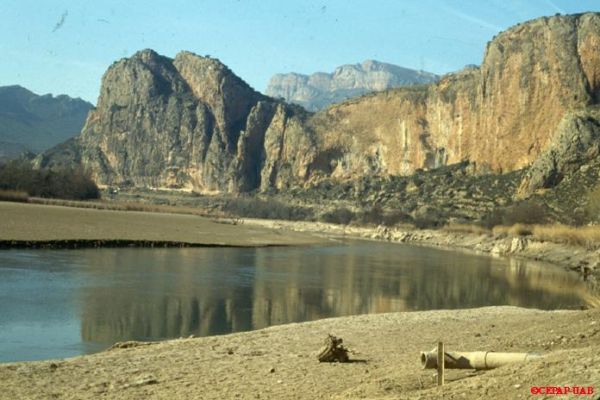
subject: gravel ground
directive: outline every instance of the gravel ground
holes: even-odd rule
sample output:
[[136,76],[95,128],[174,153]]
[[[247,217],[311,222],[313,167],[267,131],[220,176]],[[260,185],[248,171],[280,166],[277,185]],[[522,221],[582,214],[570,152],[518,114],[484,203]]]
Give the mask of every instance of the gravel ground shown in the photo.
[[[146,345],[137,343],[128,348],[116,348],[92,355],[63,360],[6,364],[0,365],[0,399],[313,399],[432,399],[481,399],[545,398],[529,394],[532,386],[575,386],[594,387],[595,395],[577,397],[596,399],[600,390],[600,310],[574,311],[544,311],[507,307],[489,307],[469,310],[413,312],[356,316],[277,326],[257,331],[211,337],[181,339]],[[419,351],[432,349],[439,340],[444,340],[447,350],[479,351],[538,352],[546,355],[539,360],[505,366],[489,371],[447,370],[447,384],[442,388],[435,387],[435,371],[421,369]],[[319,363],[315,356],[328,332],[343,338],[353,362],[342,364]]]

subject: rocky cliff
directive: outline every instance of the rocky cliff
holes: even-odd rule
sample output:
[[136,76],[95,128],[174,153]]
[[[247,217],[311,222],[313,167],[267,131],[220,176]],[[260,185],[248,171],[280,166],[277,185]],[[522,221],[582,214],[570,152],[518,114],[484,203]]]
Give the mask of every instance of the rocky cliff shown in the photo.
[[38,157],[37,164],[42,167],[63,163],[69,154],[75,154],[92,172],[98,183],[122,185],[185,187],[199,191],[245,191],[289,181],[294,177],[304,180],[314,147],[310,135],[300,129],[305,112],[264,96],[255,91],[217,60],[183,52],[174,59],[161,56],[150,50],[144,50],[129,58],[114,63],[104,75],[97,108],[89,113],[86,123],[78,140],[71,143],[79,147],[79,152],[66,145]]
[[39,96],[20,86],[10,86],[0,87],[0,160],[14,157],[25,151],[39,152],[45,150],[78,134],[81,130],[88,112],[93,107],[90,103],[64,95],[55,96],[49,95]]
[[[487,46],[482,65],[444,76],[439,82],[430,85],[401,88],[353,99],[314,114],[257,93],[218,61],[183,52],[173,60],[147,50],[113,64],[105,74],[97,108],[90,113],[78,143],[81,158],[93,171],[99,183],[187,187],[201,191],[245,191],[301,185],[326,177],[352,179],[374,175],[406,175],[468,160],[477,166],[476,171],[507,172],[527,167],[551,148],[568,148],[555,142],[569,139],[570,135],[559,133],[578,124],[593,124],[584,116],[600,98],[600,13],[540,18],[514,27],[498,35]],[[522,191],[531,191],[550,182],[539,174],[522,185]],[[41,164],[52,164],[52,157],[44,157]],[[80,154],[70,149],[59,154]],[[538,169],[548,171],[542,164]]]
[[326,154],[333,154],[329,161],[330,169],[323,172],[337,176],[353,176],[367,173],[408,174],[420,168],[429,169],[466,160],[474,162],[483,170],[496,172],[511,171],[528,166],[547,148],[564,116],[572,110],[583,109],[599,101],[600,75],[600,14],[589,13],[581,15],[541,18],[514,27],[494,38],[488,45],[480,68],[470,68],[444,77],[437,83],[424,88],[405,88],[360,98],[335,106],[315,115],[310,122],[318,141],[318,158]]
[[309,76],[295,73],[277,74],[271,78],[266,91],[267,95],[277,98],[282,98],[288,102],[300,105],[311,111],[317,111],[329,105],[368,93],[409,85],[430,83],[435,81],[440,77],[428,72],[414,70],[372,60],[367,60],[362,63],[339,66],[333,73],[316,73]]

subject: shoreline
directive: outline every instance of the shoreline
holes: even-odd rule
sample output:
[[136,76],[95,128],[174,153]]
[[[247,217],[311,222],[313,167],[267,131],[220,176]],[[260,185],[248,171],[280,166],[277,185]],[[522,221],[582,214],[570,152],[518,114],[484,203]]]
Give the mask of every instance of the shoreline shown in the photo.
[[310,245],[324,244],[339,238],[365,239],[408,244],[458,251],[466,251],[496,257],[509,257],[550,263],[577,273],[594,287],[600,289],[600,249],[589,249],[579,246],[539,240],[529,236],[514,237],[487,233],[455,232],[441,229],[427,230],[380,227],[361,227],[318,222],[215,217],[209,218],[196,215],[138,211],[102,210],[66,206],[0,202],[0,219],[4,221],[3,229],[0,233],[0,249],[59,249],[136,247],[143,248],[230,247],[256,247]]
[[[275,326],[255,331],[208,337],[180,339],[150,343],[126,342],[103,352],[66,359],[0,364],[0,399],[27,398],[51,398],[82,399],[102,398],[131,400],[141,398],[164,399],[179,398],[226,399],[379,399],[426,399],[444,397],[450,399],[477,398],[511,399],[530,396],[530,387],[573,385],[600,388],[600,309],[581,311],[548,311],[502,306],[455,310],[419,311],[351,316]],[[441,339],[450,351],[538,352],[544,355],[542,359],[508,365],[490,371],[446,370],[446,386],[441,389],[436,386],[435,371],[422,369],[418,353],[430,350]],[[319,363],[316,357],[328,333],[342,338],[350,353],[351,363]]]
[[[543,352],[546,356],[541,360],[502,367],[496,370],[474,373],[468,370],[448,370],[443,396],[450,399],[473,398],[510,399],[529,396],[531,386],[566,385],[592,386],[600,392],[600,309],[544,311],[507,306],[496,306],[471,309],[412,311],[381,314],[367,314],[272,326],[264,329],[223,335],[152,342],[127,342],[98,353],[59,360],[0,363],[0,399],[49,397],[54,398],[162,399],[183,398],[228,399],[233,398],[288,399],[426,399],[440,397],[442,392],[435,384],[434,371],[421,369],[419,351],[428,351],[441,339],[451,350],[474,351]],[[326,244],[337,238],[379,240],[498,256],[508,256],[550,262],[571,269],[589,265],[598,252],[551,243],[541,243],[525,238],[513,238],[442,231],[355,227],[318,223],[244,219],[215,221],[192,216],[130,212],[87,210],[82,214],[71,208],[52,206],[16,207],[0,205],[0,214],[15,210],[29,214],[34,210],[39,214],[17,216],[16,223],[38,223],[37,240],[0,238],[0,245],[10,242],[9,248],[59,244],[71,248],[83,244],[102,247],[157,244],[157,238],[97,239],[98,232],[77,227],[78,232],[89,236],[81,239],[47,239],[58,232],[52,218],[69,218],[64,229],[77,217],[91,224],[103,219],[102,229],[111,229],[118,233],[122,225],[138,235],[159,224],[176,224],[161,230],[161,235],[190,236],[189,228],[209,233],[194,237],[195,242],[185,242],[192,247],[216,247],[277,246]],[[327,333],[342,337],[354,362],[346,364],[317,363],[316,356]],[[163,245],[179,247],[181,242],[162,240]],[[8,223],[15,232],[27,233]],[[54,229],[44,233],[44,223]],[[217,241],[226,236],[230,242]],[[74,234],[72,230],[60,234]]]
[[326,243],[329,239],[311,233],[291,232],[284,234],[280,231],[256,226],[243,226],[227,220],[216,220],[195,215],[137,211],[118,211],[23,203],[0,202],[0,249],[17,248],[61,248],[100,247],[255,247],[276,246],[311,245]]
[[0,240],[0,250],[17,249],[75,249],[98,248],[247,248],[274,247],[289,246],[285,244],[248,244],[208,243],[199,243],[175,241],[145,240],[96,239],[83,240],[79,239],[66,239],[64,240],[41,240],[37,241],[19,240]]
[[490,234],[460,233],[442,230],[413,230],[383,227],[357,227],[315,222],[251,219],[243,219],[241,223],[261,227],[306,233],[323,234],[331,237],[346,238],[357,238],[415,245],[458,251],[466,251],[496,257],[514,257],[522,259],[550,263],[571,271],[577,272],[584,280],[588,280],[595,284],[600,284],[600,249],[592,250],[583,247],[538,240],[527,236],[515,237],[503,236]]

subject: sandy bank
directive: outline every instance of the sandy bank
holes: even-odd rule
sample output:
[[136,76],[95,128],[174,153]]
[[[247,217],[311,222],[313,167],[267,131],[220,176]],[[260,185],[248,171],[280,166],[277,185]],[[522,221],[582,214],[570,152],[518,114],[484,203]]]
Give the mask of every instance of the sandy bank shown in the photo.
[[[111,350],[92,355],[63,360],[0,365],[0,399],[49,398],[72,399],[162,399],[185,398],[210,399],[424,399],[439,398],[441,394],[434,381],[432,370],[421,370],[418,351],[431,349],[439,338],[452,350],[538,351],[548,355],[539,361],[502,367],[488,372],[451,371],[443,391],[445,399],[484,398],[504,399],[529,398],[531,386],[564,385],[594,386],[600,392],[600,310],[576,311],[543,311],[506,307],[491,307],[471,310],[415,312],[356,316],[272,327],[258,331],[213,337],[175,340],[137,347]],[[342,337],[356,362],[347,364],[319,364],[314,356],[328,332]]]
[[209,219],[191,215],[144,212],[113,211],[18,203],[0,202],[0,247],[73,247],[124,246],[132,245],[147,246],[155,245],[162,246],[200,245],[215,246],[257,246],[280,245],[304,245],[322,243],[325,239],[310,233],[284,232],[254,225],[234,225],[230,223],[218,223]]

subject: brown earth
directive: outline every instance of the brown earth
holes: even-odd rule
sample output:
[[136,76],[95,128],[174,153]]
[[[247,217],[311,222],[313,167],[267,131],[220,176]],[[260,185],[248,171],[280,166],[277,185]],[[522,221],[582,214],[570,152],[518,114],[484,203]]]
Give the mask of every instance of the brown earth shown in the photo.
[[[600,389],[600,309],[584,311],[544,311],[505,307],[489,307],[477,309],[396,313],[347,317],[273,327],[257,331],[222,336],[174,340],[148,345],[131,344],[96,354],[68,359],[0,365],[0,399],[233,399],[429,399],[433,398],[462,399],[491,398],[495,399],[544,398],[530,395],[531,386],[593,386],[597,395],[579,398],[596,398]],[[421,369],[419,352],[431,350],[439,340],[443,340],[448,350],[470,350],[524,352],[540,352],[546,356],[539,360],[506,366],[491,371],[474,373],[466,370],[447,371],[447,384],[441,389],[436,387],[434,371]],[[342,337],[354,362],[345,364],[319,364],[315,356],[328,333]]]
[[161,242],[168,242],[218,246],[257,246],[280,245],[304,245],[322,243],[325,239],[312,234],[291,232],[283,234],[279,231],[256,226],[245,226],[218,222],[198,216],[148,212],[113,211],[18,203],[0,202],[0,241],[6,242],[11,241],[43,242],[73,240],[77,241],[94,240],[111,240]]

